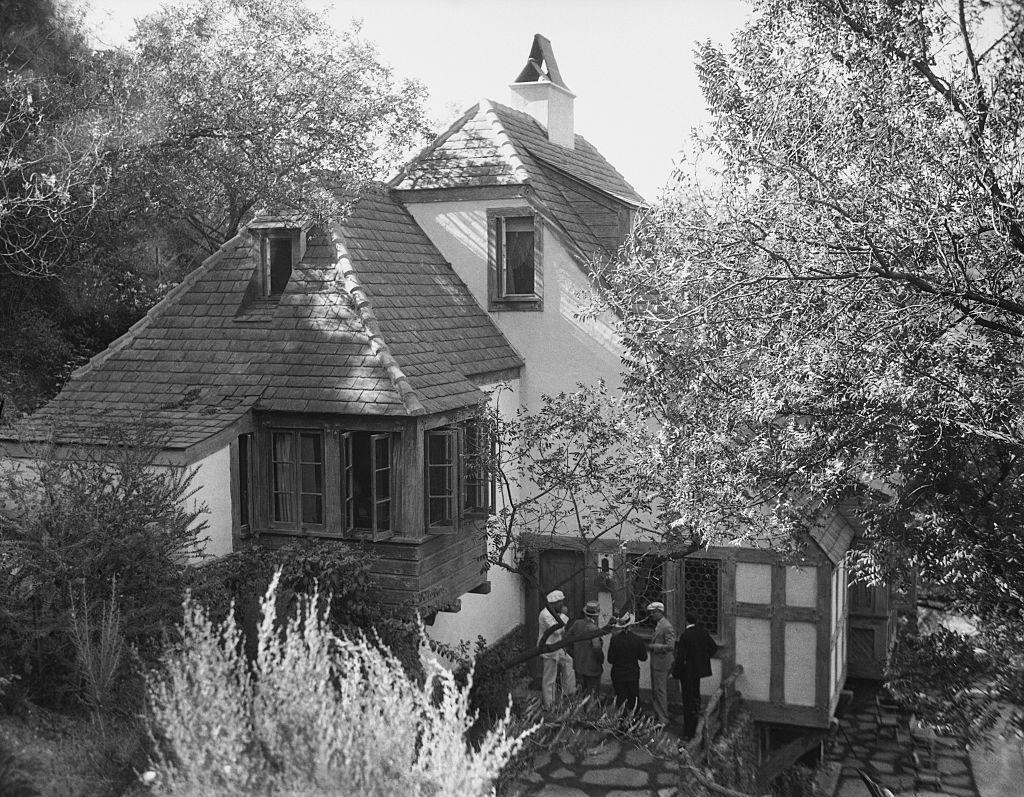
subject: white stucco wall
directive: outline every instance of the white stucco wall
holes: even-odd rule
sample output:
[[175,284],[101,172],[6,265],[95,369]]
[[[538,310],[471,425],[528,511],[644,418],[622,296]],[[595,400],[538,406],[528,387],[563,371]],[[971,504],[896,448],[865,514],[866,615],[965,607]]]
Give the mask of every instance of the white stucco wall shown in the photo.
[[[572,390],[579,381],[589,385],[603,378],[613,389],[621,386],[621,349],[609,324],[601,321],[581,321],[574,316],[584,303],[576,293],[589,290],[589,279],[546,225],[543,240],[543,311],[496,311],[489,314],[495,323],[527,363],[521,374],[521,396],[524,406],[534,409],[540,395]],[[449,262],[483,308],[488,306],[487,209],[529,206],[521,199],[500,200],[420,203],[407,206],[416,220]]]
[[232,551],[232,517],[230,463],[230,447],[226,446],[197,462],[193,467],[199,469],[192,483],[199,488],[192,500],[201,505],[206,504],[207,513],[200,518],[208,523],[204,535],[207,539],[204,551],[208,556],[224,556]]

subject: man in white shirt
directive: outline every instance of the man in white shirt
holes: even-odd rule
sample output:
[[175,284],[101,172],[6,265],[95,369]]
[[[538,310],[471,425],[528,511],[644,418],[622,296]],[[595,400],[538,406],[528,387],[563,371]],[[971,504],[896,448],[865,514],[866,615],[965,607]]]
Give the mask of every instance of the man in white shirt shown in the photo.
[[[567,696],[575,693],[576,687],[573,660],[565,648],[561,648],[555,651],[541,654],[543,664],[542,691],[544,706],[551,707],[556,701],[556,688],[560,674],[562,694]],[[556,589],[546,595],[546,607],[540,611],[538,622],[538,645],[549,645],[561,643],[569,619],[565,611],[565,596],[563,592]]]

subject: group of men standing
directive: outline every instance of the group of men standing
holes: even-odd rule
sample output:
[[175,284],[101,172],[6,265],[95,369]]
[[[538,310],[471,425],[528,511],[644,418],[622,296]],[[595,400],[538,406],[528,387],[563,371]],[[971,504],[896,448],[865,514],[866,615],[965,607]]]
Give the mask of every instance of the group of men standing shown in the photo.
[[685,629],[678,637],[672,624],[666,616],[664,604],[655,600],[646,607],[649,616],[655,623],[653,634],[647,643],[630,629],[637,624],[629,612],[612,617],[604,628],[598,625],[599,607],[597,601],[586,602],[582,616],[569,625],[564,593],[556,589],[546,596],[546,607],[540,612],[538,644],[547,646],[549,651],[541,654],[543,663],[542,692],[545,706],[555,704],[559,681],[563,695],[575,694],[577,688],[598,695],[605,662],[602,632],[610,627],[612,635],[608,645],[607,657],[616,706],[635,707],[639,701],[640,662],[650,659],[652,707],[658,721],[666,725],[670,722],[667,690],[669,676],[680,680],[684,714],[683,735],[691,738],[695,731],[700,709],[700,679],[711,675],[711,658],[719,648],[708,632],[687,612]]

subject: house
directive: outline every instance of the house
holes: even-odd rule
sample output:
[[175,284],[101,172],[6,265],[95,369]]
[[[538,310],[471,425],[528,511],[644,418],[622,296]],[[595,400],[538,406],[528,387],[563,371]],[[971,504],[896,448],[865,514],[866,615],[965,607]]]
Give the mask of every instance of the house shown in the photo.
[[[586,547],[571,538],[538,538],[537,577],[529,586],[500,568],[487,569],[482,527],[496,500],[491,482],[466,455],[484,443],[474,419],[481,402],[496,402],[502,414],[537,406],[541,396],[600,379],[619,385],[621,349],[610,321],[578,316],[593,264],[609,263],[644,200],[574,127],[574,96],[563,81],[549,42],[538,34],[507,105],[485,100],[473,106],[387,184],[359,199],[345,219],[324,228],[290,216],[260,217],[227,242],[110,347],[74,373],[58,397],[30,420],[33,428],[48,427],[58,441],[89,441],[103,424],[128,423],[144,415],[169,430],[165,461],[198,467],[199,498],[210,507],[208,554],[226,554],[256,537],[270,543],[299,536],[344,540],[372,549],[381,602],[394,606],[442,605],[430,632],[442,641],[498,637],[519,623],[535,624],[541,595],[552,586],[565,585],[575,609],[596,596],[608,616],[614,596],[599,576],[627,563],[649,575],[639,594],[663,598],[677,627],[685,610],[697,612],[722,645],[707,691],[738,664],[744,668],[738,686],[765,727],[827,728],[845,677],[847,645],[846,557],[854,530],[840,514],[810,535],[804,553],[792,559],[761,548],[714,547],[681,561],[664,560],[638,539]],[[8,433],[6,456],[26,455]]]

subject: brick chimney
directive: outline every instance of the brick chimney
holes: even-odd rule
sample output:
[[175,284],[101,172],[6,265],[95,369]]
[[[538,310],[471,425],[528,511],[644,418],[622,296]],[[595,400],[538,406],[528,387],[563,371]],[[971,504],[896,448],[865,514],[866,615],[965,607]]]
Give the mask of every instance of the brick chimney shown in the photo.
[[528,62],[511,86],[511,107],[529,114],[547,130],[548,139],[553,143],[569,149],[574,149],[574,95],[562,80],[549,40],[540,34],[535,35]]

